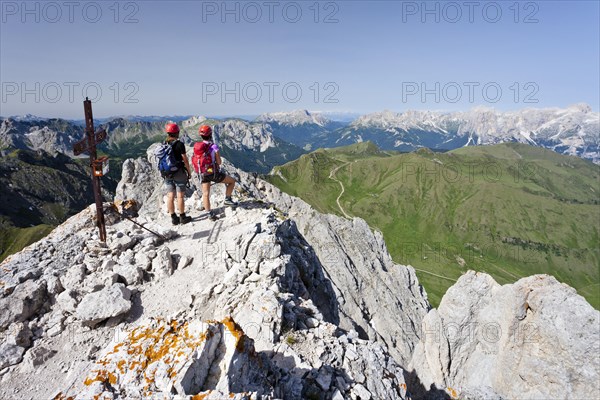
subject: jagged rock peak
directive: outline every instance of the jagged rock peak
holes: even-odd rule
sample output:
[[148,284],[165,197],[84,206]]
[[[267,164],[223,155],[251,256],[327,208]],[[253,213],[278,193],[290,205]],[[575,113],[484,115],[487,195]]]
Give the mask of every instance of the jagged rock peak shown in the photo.
[[256,118],[256,121],[270,123],[275,122],[284,125],[296,126],[306,124],[315,124],[320,126],[324,126],[331,122],[330,120],[320,113],[313,113],[303,109],[286,112],[265,113]]
[[199,124],[207,120],[207,118],[203,116],[193,116],[181,122],[182,127],[184,128],[188,128]]
[[252,123],[243,120],[235,119],[220,122],[214,128],[216,140],[220,143],[226,144],[230,148],[236,150],[252,150],[261,152],[265,152],[270,148],[277,146],[276,141],[271,129],[268,125]]

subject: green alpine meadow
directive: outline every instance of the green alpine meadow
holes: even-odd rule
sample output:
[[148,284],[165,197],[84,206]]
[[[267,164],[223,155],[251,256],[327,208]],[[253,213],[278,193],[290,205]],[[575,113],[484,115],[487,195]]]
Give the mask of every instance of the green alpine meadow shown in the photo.
[[371,227],[382,232],[391,255],[397,263],[413,265],[433,305],[437,306],[443,294],[467,269],[489,273],[501,284],[515,282],[520,278],[536,274],[550,274],[574,288],[596,308],[600,308],[600,255],[598,195],[600,191],[600,166],[577,157],[561,155],[546,149],[515,143],[466,147],[446,152],[433,152],[425,148],[409,153],[382,151],[370,141],[344,147],[317,150],[273,170],[267,179],[288,194],[300,197],[321,212],[365,219]]

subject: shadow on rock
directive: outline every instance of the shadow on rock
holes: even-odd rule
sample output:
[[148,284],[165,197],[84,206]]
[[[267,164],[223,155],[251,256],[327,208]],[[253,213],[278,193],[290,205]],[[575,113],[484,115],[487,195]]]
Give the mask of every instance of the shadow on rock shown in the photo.
[[443,390],[438,389],[432,384],[430,388],[428,389],[423,385],[417,375],[415,370],[409,371],[404,370],[404,379],[406,383],[407,387],[407,395],[409,394],[411,399],[416,400],[451,400],[451,397]]
[[286,266],[285,275],[282,280],[282,290],[295,294],[299,297],[310,299],[322,315],[324,320],[335,325],[339,325],[339,305],[330,280],[325,277],[323,265],[312,248],[304,238],[293,221],[287,220],[279,226],[276,235],[281,246],[282,254],[288,254],[291,258]]
[[134,322],[138,320],[142,317],[144,310],[142,303],[141,296],[141,292],[137,291],[131,296],[131,301],[132,305],[128,315],[127,314],[126,320],[130,323]]

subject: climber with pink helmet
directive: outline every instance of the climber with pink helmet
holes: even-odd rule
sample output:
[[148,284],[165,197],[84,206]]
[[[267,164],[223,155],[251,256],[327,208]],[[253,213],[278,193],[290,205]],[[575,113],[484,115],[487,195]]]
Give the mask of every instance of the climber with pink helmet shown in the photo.
[[211,127],[205,124],[199,128],[199,133],[203,141],[195,143],[194,148],[194,155],[192,161],[195,170],[198,174],[201,181],[202,189],[204,210],[209,212],[210,219],[214,220],[218,218],[215,211],[211,209],[210,196],[211,183],[222,183],[226,185],[226,189],[224,205],[235,207],[238,203],[231,198],[235,185],[235,180],[223,172],[220,167],[222,163],[218,145],[213,142],[213,132]]

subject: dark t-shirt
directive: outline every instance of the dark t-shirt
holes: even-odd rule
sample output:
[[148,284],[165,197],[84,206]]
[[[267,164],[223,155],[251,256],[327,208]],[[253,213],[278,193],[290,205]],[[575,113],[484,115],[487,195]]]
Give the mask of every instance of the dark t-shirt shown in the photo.
[[178,167],[180,168],[184,167],[184,164],[182,154],[186,154],[186,151],[184,143],[179,140],[176,140],[172,145],[173,152],[175,159],[178,163]]

